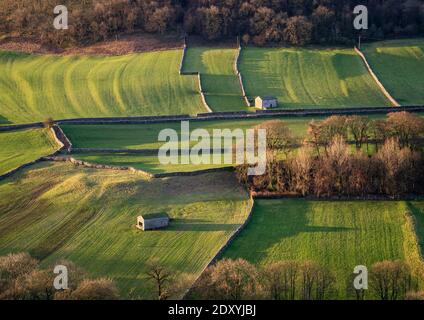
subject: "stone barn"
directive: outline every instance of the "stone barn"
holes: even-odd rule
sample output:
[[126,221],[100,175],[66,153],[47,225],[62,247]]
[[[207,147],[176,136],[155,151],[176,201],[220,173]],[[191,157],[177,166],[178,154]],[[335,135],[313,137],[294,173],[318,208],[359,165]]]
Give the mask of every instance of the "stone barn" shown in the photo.
[[258,96],[255,100],[255,107],[259,109],[264,109],[264,110],[272,108],[276,108],[278,105],[278,101],[276,97],[270,96]]
[[155,213],[151,214],[146,214],[138,217],[137,219],[137,223],[136,227],[141,230],[143,231],[160,229],[162,228],[166,228],[169,224],[169,220],[170,222],[169,216],[165,213]]

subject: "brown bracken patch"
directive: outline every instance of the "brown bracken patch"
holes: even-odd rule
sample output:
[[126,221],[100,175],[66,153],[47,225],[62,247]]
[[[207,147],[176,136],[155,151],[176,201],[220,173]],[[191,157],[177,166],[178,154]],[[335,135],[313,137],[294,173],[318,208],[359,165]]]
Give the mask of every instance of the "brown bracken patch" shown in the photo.
[[163,35],[140,33],[135,33],[128,35],[121,35],[113,39],[85,46],[76,47],[72,47],[64,49],[43,45],[36,39],[21,37],[10,37],[0,40],[0,50],[28,53],[48,54],[69,55],[122,55],[140,52],[155,51],[171,49],[182,48],[184,40],[179,36],[173,35]]

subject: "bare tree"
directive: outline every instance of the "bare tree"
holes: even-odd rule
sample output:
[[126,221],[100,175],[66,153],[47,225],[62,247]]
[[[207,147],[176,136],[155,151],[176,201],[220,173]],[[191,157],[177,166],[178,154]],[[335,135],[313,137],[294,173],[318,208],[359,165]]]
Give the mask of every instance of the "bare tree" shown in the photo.
[[146,275],[155,283],[157,290],[157,294],[158,300],[164,300],[167,298],[167,294],[165,286],[168,282],[169,283],[172,277],[172,273],[166,268],[158,262],[154,261],[155,262],[150,263],[147,267]]
[[403,262],[398,260],[396,261],[383,261],[375,263],[370,270],[370,277],[371,287],[377,296],[382,300],[395,300],[404,298],[407,292],[410,291],[412,284],[412,278],[410,268]]
[[417,300],[424,301],[424,291],[421,291],[415,292],[412,291],[407,293],[405,299],[408,300]]
[[272,120],[262,123],[254,128],[257,130],[260,129],[266,129],[267,147],[268,149],[277,151],[282,153],[287,157],[290,152],[296,147],[297,140],[294,136],[290,129],[284,121],[278,120]]
[[113,280],[106,278],[102,278],[98,279],[86,279],[82,281],[76,290],[71,293],[70,298],[74,300],[117,300],[119,297],[119,292]]
[[314,159],[311,148],[307,146],[305,146],[297,150],[296,154],[289,158],[287,162],[288,169],[290,173],[290,180],[291,190],[296,192],[300,192],[304,196],[309,193],[311,188],[312,174]]
[[339,194],[340,195],[346,193],[349,174],[349,169],[350,153],[348,147],[345,142],[343,137],[339,136],[335,136],[332,141],[325,155],[319,159],[315,173],[314,180],[315,192],[318,196],[325,195]]
[[324,144],[326,142],[322,140],[322,129],[321,124],[315,121],[311,121],[308,126],[307,133],[307,137],[305,142],[311,145],[315,148],[317,155],[320,156],[320,146]]
[[419,139],[424,138],[424,119],[419,116],[418,115],[406,112],[399,112],[395,113],[389,113],[387,121],[387,131],[390,136],[398,138],[401,146],[403,147],[416,148],[418,147]]
[[351,116],[346,119],[347,128],[348,127],[351,134],[355,142],[355,145],[357,149],[361,149],[362,145],[366,142],[368,147],[368,140],[369,136],[368,131],[370,126],[370,122],[368,117],[356,116]]
[[262,271],[261,278],[262,285],[266,296],[274,300],[294,300],[296,296],[296,290],[298,281],[299,273],[299,264],[295,261],[281,261],[265,266]]
[[24,288],[22,284],[22,278],[28,275],[37,270],[38,266],[38,261],[30,256],[28,253],[18,253],[14,254],[9,254],[9,255],[0,257],[0,299],[25,299],[25,292]]
[[312,261],[305,261],[301,266],[301,273],[300,277],[301,281],[301,300],[322,300],[326,298],[327,294],[331,292],[332,287],[334,283],[334,278],[329,270]]
[[225,259],[220,261],[215,265],[207,269],[197,283],[194,289],[194,295],[204,299],[233,300],[253,299],[259,296],[259,287],[257,275],[258,272],[255,266],[242,259],[233,260]]

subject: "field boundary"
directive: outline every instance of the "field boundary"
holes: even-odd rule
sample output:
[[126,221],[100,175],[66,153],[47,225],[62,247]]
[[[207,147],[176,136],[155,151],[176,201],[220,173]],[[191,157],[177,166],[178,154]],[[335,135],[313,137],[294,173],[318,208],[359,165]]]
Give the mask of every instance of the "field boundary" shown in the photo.
[[424,258],[423,253],[420,246],[418,236],[416,225],[416,218],[410,210],[404,212],[405,219],[405,223],[401,228],[409,228],[413,238],[408,241],[406,238],[404,241],[404,250],[411,249],[411,247],[415,247],[416,249],[412,256],[410,255],[407,256],[406,259],[411,267],[416,276],[420,277],[421,280],[424,281]]
[[199,72],[185,72],[184,69],[184,65],[187,49],[188,47],[186,38],[184,38],[184,42],[182,56],[180,63],[179,74],[182,76],[189,76],[187,75],[194,76],[192,75],[197,76],[198,88],[201,100],[204,107],[207,111],[207,112],[211,113],[213,112],[209,105],[208,105],[202,86],[201,77],[201,73]]
[[63,131],[60,126],[56,125],[55,125],[51,127],[51,130],[55,139],[59,145],[62,145],[61,152],[65,150],[69,153],[72,152],[73,144]]
[[234,70],[238,78],[240,85],[242,93],[242,96],[247,106],[247,107],[251,107],[251,104],[246,94],[246,93],[243,82],[243,78],[241,73],[239,69],[240,58],[242,49],[242,45],[241,47],[240,43],[237,49],[237,53],[235,59],[234,66]]
[[[58,125],[81,125],[120,124],[141,124],[166,123],[184,121],[197,121],[224,120],[253,119],[279,117],[297,117],[320,116],[343,115],[357,115],[384,114],[403,111],[410,112],[424,112],[424,105],[409,106],[389,107],[384,106],[380,107],[337,108],[309,109],[286,109],[264,110],[258,110],[250,113],[246,111],[222,112],[200,113],[196,116],[184,115],[156,116],[124,117],[109,117],[87,118],[80,118],[56,120],[55,123]],[[44,127],[42,123],[37,122],[35,123],[0,126],[0,131],[14,131],[24,129]]]
[[187,290],[183,296],[183,300],[190,294],[193,288],[207,269],[215,264],[222,256],[225,251],[233,242],[242,231],[248,224],[251,221],[253,214],[255,204],[254,199],[249,192],[249,200],[248,204],[249,208],[249,213],[245,220],[234,232],[227,241],[203,269],[200,274],[193,283],[191,287]]
[[85,168],[103,170],[127,171],[132,173],[139,174],[147,178],[152,179],[157,179],[173,177],[180,177],[197,176],[210,173],[225,172],[234,172],[234,167],[213,168],[194,171],[184,172],[177,172],[161,173],[153,174],[143,170],[132,167],[120,166],[115,166],[103,164],[96,164],[76,159],[72,157],[68,157],[58,156],[57,155],[42,157],[40,161],[61,162],[70,162],[76,166],[80,166]]
[[[77,154],[82,153],[86,153],[121,154],[141,154],[147,155],[158,154],[159,148],[135,149],[124,149],[102,148],[73,148],[69,153]],[[233,149],[225,148],[214,148],[213,147],[209,148],[209,153],[229,153]],[[169,152],[176,152],[180,153],[184,151],[189,152],[191,149],[170,149]]]
[[[42,162],[46,156],[43,156],[37,159],[23,164],[1,175],[0,176],[0,181],[1,181],[9,177],[22,170],[38,163]],[[66,145],[61,141],[56,134],[57,129],[61,130],[58,126],[54,126],[50,128],[51,133],[55,142],[58,144],[59,148],[54,152],[47,156],[48,157],[53,157],[59,154],[66,149]]]
[[284,199],[302,199],[308,201],[319,201],[323,202],[332,201],[403,201],[422,200],[423,196],[422,194],[408,194],[400,196],[393,197],[386,195],[382,195],[368,194],[364,196],[356,196],[352,197],[346,196],[331,196],[319,197],[312,195],[303,196],[302,194],[298,193],[277,193],[259,192],[251,191],[253,199],[273,200]]
[[366,67],[368,71],[382,92],[386,97],[392,104],[395,107],[400,107],[401,105],[394,99],[381,82],[378,78],[376,74],[375,74],[362,51],[355,46],[354,49],[356,53],[360,56]]

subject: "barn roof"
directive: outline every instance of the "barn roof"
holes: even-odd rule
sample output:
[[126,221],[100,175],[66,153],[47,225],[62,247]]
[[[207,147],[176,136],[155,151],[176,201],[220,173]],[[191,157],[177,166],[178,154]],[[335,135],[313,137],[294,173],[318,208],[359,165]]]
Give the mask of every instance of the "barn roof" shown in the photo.
[[276,100],[278,99],[274,96],[259,96],[259,98],[261,98],[263,100]]
[[143,214],[142,216],[144,220],[157,219],[164,218],[169,219],[169,216],[165,213],[149,213],[147,214]]

